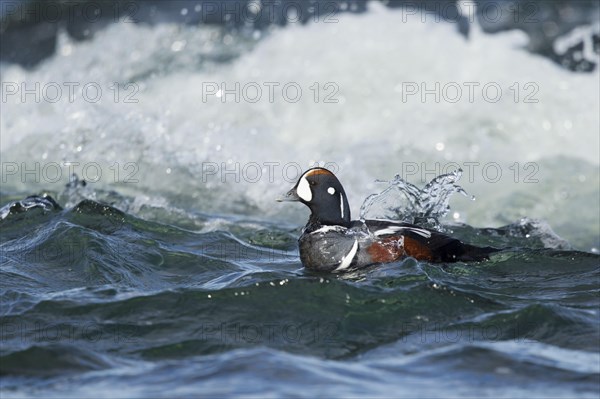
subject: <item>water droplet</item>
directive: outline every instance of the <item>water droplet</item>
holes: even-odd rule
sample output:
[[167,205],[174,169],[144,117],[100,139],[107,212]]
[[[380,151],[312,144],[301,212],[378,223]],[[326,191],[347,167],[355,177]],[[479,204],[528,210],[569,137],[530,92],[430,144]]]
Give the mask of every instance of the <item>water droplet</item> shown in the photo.
[[510,368],[506,367],[497,367],[495,370],[496,373],[501,374],[511,374],[512,372],[512,370]]
[[69,44],[65,45],[63,45],[60,50],[61,55],[65,56],[69,56],[71,55],[73,50],[73,46]]
[[186,41],[174,41],[171,46],[171,50],[174,52],[178,52],[182,50],[186,45]]
[[546,120],[544,120],[542,124],[543,129],[547,131],[551,129],[552,127],[552,125],[550,121]]

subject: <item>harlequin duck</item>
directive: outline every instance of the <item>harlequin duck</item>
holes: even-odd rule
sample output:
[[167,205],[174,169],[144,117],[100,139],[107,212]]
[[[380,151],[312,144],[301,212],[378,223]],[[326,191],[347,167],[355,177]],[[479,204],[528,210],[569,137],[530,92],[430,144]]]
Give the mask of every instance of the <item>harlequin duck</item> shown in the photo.
[[300,178],[294,187],[277,201],[299,201],[310,207],[311,215],[299,239],[299,248],[301,261],[306,268],[320,271],[341,272],[377,263],[386,263],[395,261],[404,257],[412,257],[418,260],[433,262],[477,261],[487,259],[489,254],[499,250],[489,247],[476,247],[447,236],[437,231],[402,222],[382,219],[370,220],[351,220],[350,210],[346,194],[340,182],[332,172],[324,168],[317,167],[307,170]]

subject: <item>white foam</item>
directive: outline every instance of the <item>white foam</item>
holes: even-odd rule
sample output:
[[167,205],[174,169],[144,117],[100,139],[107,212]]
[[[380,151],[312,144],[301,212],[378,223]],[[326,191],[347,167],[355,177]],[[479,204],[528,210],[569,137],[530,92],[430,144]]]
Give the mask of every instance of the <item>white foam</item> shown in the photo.
[[[372,183],[375,178],[389,179],[403,169],[403,162],[417,162],[419,174],[405,177],[412,182],[431,180],[436,161],[443,167],[449,162],[480,162],[472,178],[466,169],[462,184],[479,199],[476,203],[457,200],[452,204],[469,224],[498,225],[518,209],[520,214],[549,220],[559,234],[565,234],[552,220],[572,220],[597,232],[598,212],[590,212],[591,217],[581,215],[581,206],[554,198],[559,190],[566,190],[596,211],[600,138],[598,73],[574,74],[522,48],[527,39],[520,31],[489,35],[477,31],[471,41],[465,40],[451,23],[421,22],[418,17],[402,23],[401,12],[372,3],[365,14],[336,16],[338,23],[319,23],[275,29],[257,44],[235,41],[233,46],[223,46],[219,29],[162,24],[152,27],[125,23],[112,25],[88,42],[71,42],[62,34],[58,53],[30,72],[16,66],[2,65],[2,82],[98,82],[104,89],[114,81],[138,83],[137,104],[114,103],[107,94],[97,105],[84,101],[3,103],[0,121],[2,161],[98,162],[106,169],[99,185],[138,195],[162,195],[183,206],[203,210],[275,215],[297,208],[299,223],[307,216],[301,207],[273,204],[274,197],[295,185],[296,164],[284,170],[283,165],[292,161],[307,169],[315,161],[332,161],[339,167],[338,176],[344,185],[355,214],[364,197],[380,188]],[[440,102],[402,101],[402,83],[423,82],[430,88],[437,82],[496,82],[504,92],[499,102]],[[234,83],[295,82],[304,90],[298,103],[285,102],[278,94],[272,104],[265,95],[259,102],[222,103],[216,95],[203,102],[202,82]],[[135,162],[138,168],[136,184],[114,184],[109,165]],[[511,86],[518,82],[523,100],[527,81],[537,85],[536,103],[514,102]],[[504,177],[495,184],[483,179],[481,167],[490,161],[500,164]],[[567,180],[562,171],[573,159],[584,163],[583,182]],[[523,184],[525,162],[542,162],[537,184]],[[339,103],[323,104],[324,83],[337,84]],[[232,63],[214,64],[212,57],[241,53]],[[205,179],[201,172],[215,163],[221,172]],[[317,81],[321,85],[320,101],[316,104],[310,87]],[[519,161],[521,173],[516,183],[508,167]],[[254,183],[249,175],[256,165],[261,168],[262,177]],[[223,174],[223,166],[232,169],[240,165],[238,174]],[[44,181],[29,186],[59,189]],[[24,187],[19,180],[9,180],[7,187]],[[279,162],[269,180],[269,162]],[[430,172],[422,177],[422,161]]]

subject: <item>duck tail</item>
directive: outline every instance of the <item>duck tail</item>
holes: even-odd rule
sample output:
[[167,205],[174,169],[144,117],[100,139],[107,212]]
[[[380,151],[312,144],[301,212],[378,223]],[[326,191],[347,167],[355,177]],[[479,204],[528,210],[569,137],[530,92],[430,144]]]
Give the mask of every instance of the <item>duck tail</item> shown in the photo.
[[488,260],[491,254],[502,250],[500,249],[488,246],[484,247],[480,247],[469,244],[466,244],[458,240],[454,241],[449,243],[445,246],[438,249],[438,254],[440,257],[440,261],[445,262],[455,262],[459,261],[466,262],[479,261]]
[[[407,231],[406,237],[408,235],[410,242],[405,239],[405,248],[411,242],[415,242],[419,243],[418,248],[427,248],[428,255],[425,259],[436,262],[457,262],[461,261],[466,262],[487,260],[492,253],[501,251],[501,249],[488,246],[482,247],[464,243],[458,239],[450,237],[442,233],[428,229],[429,235],[427,238],[422,235],[416,234],[411,231]],[[409,257],[414,255],[407,251]]]

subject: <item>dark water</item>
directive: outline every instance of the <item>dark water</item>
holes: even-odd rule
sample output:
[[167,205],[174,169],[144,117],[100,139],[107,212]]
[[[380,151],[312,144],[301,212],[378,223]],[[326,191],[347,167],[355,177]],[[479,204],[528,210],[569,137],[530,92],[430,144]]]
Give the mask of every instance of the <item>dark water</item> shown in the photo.
[[42,396],[169,397],[199,395],[245,395],[306,397],[367,395],[403,397],[424,396],[563,397],[596,397],[600,391],[599,255],[544,246],[565,246],[540,223],[526,220],[500,229],[475,229],[468,226],[450,226],[456,236],[475,243],[511,248],[482,263],[442,265],[421,263],[411,259],[341,275],[315,274],[302,269],[296,250],[297,226],[276,226],[266,221],[197,215],[194,232],[182,223],[163,223],[142,220],[108,206],[86,200],[71,209],[61,210],[49,201],[30,200],[30,210],[14,208],[1,222],[1,318],[2,344],[0,367],[3,397]]
[[[246,26],[237,20],[203,19],[195,4],[246,4],[250,1],[116,1],[117,6],[141,5],[131,25],[113,17],[114,2],[86,2],[105,11],[92,23],[82,17],[80,3],[58,2],[65,12],[59,22],[8,15],[7,3],[33,7],[55,3],[0,1],[0,68],[3,82],[33,85],[51,82],[100,82],[106,93],[114,82],[139,84],[139,104],[115,103],[109,94],[99,104],[62,98],[59,103],[11,100],[1,104],[2,174],[0,222],[0,397],[352,397],[600,397],[600,273],[598,207],[598,1],[530,1],[512,2],[478,1],[475,21],[465,25],[465,17],[422,24],[419,16],[402,24],[402,2],[313,1],[294,25],[281,12],[296,0],[275,1],[278,20],[260,19]],[[312,273],[303,269],[297,251],[301,212],[274,210],[274,196],[291,188],[278,167],[275,180],[231,182],[219,175],[205,181],[204,164],[292,162],[305,168],[316,160],[336,163],[353,205],[379,188],[372,180],[392,177],[408,163],[431,173],[441,161],[503,164],[504,180],[490,183],[479,171],[465,178],[465,189],[478,200],[453,203],[454,219],[496,228],[476,228],[462,224],[439,226],[469,243],[507,248],[483,263],[429,264],[410,259],[340,275]],[[439,107],[401,101],[395,88],[401,81],[438,82],[502,82],[506,101]],[[256,81],[301,82],[306,94],[299,105],[284,102],[236,105],[202,100],[200,82]],[[69,162],[103,164],[103,179],[84,188],[74,184],[64,190]],[[310,89],[315,81],[339,83],[341,104],[314,103]],[[514,104],[511,87],[533,81],[539,86],[539,104]],[[33,164],[64,166],[61,181],[31,180]],[[135,185],[114,177],[114,165],[135,165]],[[336,26],[313,18],[328,4],[336,5]],[[504,19],[482,18],[488,4],[505,6]],[[373,206],[397,207],[389,217],[405,217],[402,202],[387,203],[379,198]],[[535,184],[522,181],[532,161],[539,170]],[[454,7],[456,2],[423,0],[418,7]],[[56,199],[24,197],[46,190]],[[21,173],[9,175],[4,165],[18,165]],[[533,6],[535,21],[510,11],[529,12]],[[420,191],[410,204],[421,206]],[[448,202],[437,195],[443,213]],[[520,218],[527,214],[549,222]]]

